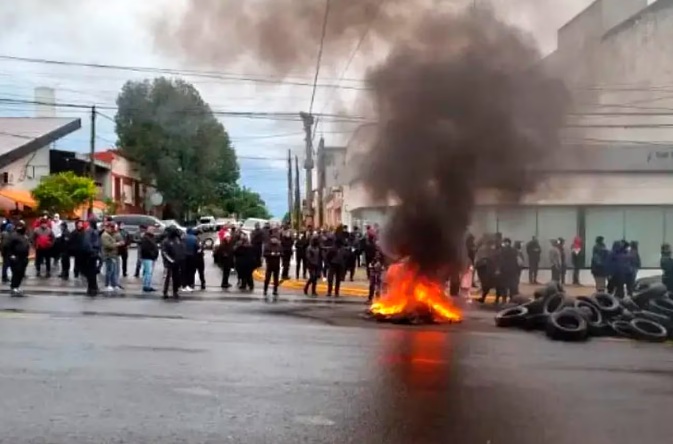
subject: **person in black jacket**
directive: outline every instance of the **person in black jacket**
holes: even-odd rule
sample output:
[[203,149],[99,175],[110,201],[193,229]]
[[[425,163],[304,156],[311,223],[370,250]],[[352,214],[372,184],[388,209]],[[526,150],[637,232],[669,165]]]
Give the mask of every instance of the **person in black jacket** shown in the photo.
[[362,246],[362,250],[364,254],[365,260],[365,264],[367,272],[367,276],[369,279],[369,274],[370,268],[369,266],[370,262],[374,260],[377,250],[376,240],[374,235],[372,233],[368,232],[367,236],[364,240]]
[[310,246],[306,249],[305,256],[305,261],[309,274],[309,278],[306,282],[304,288],[304,294],[307,295],[310,286],[312,291],[311,296],[318,296],[316,290],[317,282],[321,273],[321,255],[319,239],[315,236],[311,239]]
[[345,282],[346,275],[349,275],[350,282],[353,282],[354,276],[357,260],[357,246],[349,240],[344,243],[345,247],[345,261],[344,274],[342,278]]
[[239,276],[241,281],[240,290],[244,291],[248,290],[252,292],[254,288],[253,272],[256,267],[256,257],[255,250],[247,237],[242,237],[239,242],[234,251],[235,260]]
[[2,254],[2,283],[9,283],[10,281],[8,273],[10,267],[10,263],[8,254],[7,249],[8,242],[11,234],[15,229],[14,225],[7,221],[3,224],[1,236],[2,241],[0,245],[1,250]]
[[71,234],[67,226],[67,224],[64,220],[61,224],[61,236],[57,240],[59,244],[58,253],[60,255],[61,269],[60,276],[62,280],[68,280],[71,266],[71,261],[70,240]]
[[253,248],[255,252],[256,262],[256,268],[262,266],[262,261],[263,247],[266,240],[266,232],[260,228],[260,224],[256,223],[253,231],[252,231],[250,240]]
[[538,284],[538,279],[537,281],[540,260],[541,258],[541,247],[537,239],[534,235],[526,245],[526,252],[528,257],[529,275],[529,284]]
[[326,253],[326,261],[328,269],[327,274],[328,288],[327,297],[332,297],[332,291],[334,288],[334,294],[337,298],[339,295],[341,279],[343,278],[344,274],[347,252],[343,244],[341,239],[337,238],[334,243],[334,244]]
[[[229,280],[231,270],[234,265],[234,245],[231,236],[225,236],[213,253],[214,259],[216,264],[222,271],[221,289],[227,289],[231,287]],[[237,269],[237,274],[240,280],[240,270]],[[256,259],[256,249],[254,253]]]
[[68,253],[73,259],[73,276],[77,279],[82,273],[83,268],[82,261],[83,259],[82,250],[84,231],[84,221],[77,219],[75,222],[75,229],[69,233],[69,239],[67,247]]
[[282,269],[281,280],[290,280],[290,264],[293,253],[294,241],[291,231],[287,228],[285,228],[282,233],[281,239],[282,257]]
[[301,271],[301,275],[303,279],[306,279],[307,266],[306,261],[306,252],[309,245],[309,240],[305,231],[303,231],[298,238],[295,243],[296,272],[296,279],[298,280],[300,276],[300,269]]
[[264,296],[267,296],[268,289],[271,278],[273,277],[273,292],[274,300],[276,300],[278,295],[279,276],[280,268],[280,263],[282,255],[282,248],[279,240],[276,235],[272,235],[268,244],[264,250],[264,255],[266,263],[266,268],[263,292]]
[[180,236],[179,229],[170,226],[167,230],[167,237],[162,244],[162,255],[164,262],[164,266],[166,271],[163,290],[163,295],[164,299],[168,299],[168,293],[169,285],[172,280],[172,295],[175,299],[179,299],[179,291],[181,283],[181,278],[183,273],[185,258],[185,247]]
[[605,244],[603,236],[597,236],[592,250],[591,265],[591,272],[594,278],[596,290],[599,291],[605,291],[607,284],[607,279],[609,275],[608,271],[609,269],[609,251]]
[[140,240],[138,255],[142,265],[143,291],[146,292],[154,292],[157,290],[152,287],[152,278],[154,266],[159,254],[159,249],[153,230],[150,228],[145,231]]
[[132,237],[124,227],[122,222],[119,222],[118,225],[119,234],[124,242],[124,245],[118,247],[118,253],[120,257],[121,261],[121,273],[124,278],[128,277],[127,276],[128,268],[128,249],[132,242]]
[[195,259],[195,263],[196,271],[199,277],[200,286],[201,290],[206,290],[205,271],[205,247],[203,242],[199,241],[196,255]]
[[22,221],[17,224],[14,231],[9,234],[6,246],[6,250],[8,257],[12,274],[10,283],[11,295],[15,297],[23,295],[20,288],[28,264],[30,249],[30,244],[26,234],[26,224]]
[[513,247],[510,239],[505,238],[501,248],[497,257],[499,274],[496,282],[496,299],[495,303],[498,304],[501,297],[505,303],[514,296],[517,296],[518,281],[520,273],[518,261],[518,251]]

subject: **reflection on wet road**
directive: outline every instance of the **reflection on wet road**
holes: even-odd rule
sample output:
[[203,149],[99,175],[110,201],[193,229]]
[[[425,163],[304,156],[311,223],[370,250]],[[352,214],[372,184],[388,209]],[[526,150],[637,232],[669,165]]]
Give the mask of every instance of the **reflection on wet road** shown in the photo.
[[191,303],[157,307],[155,315],[147,301],[105,301],[107,309],[119,312],[142,312],[145,316],[82,316],[78,299],[62,299],[62,311],[54,298],[25,301],[36,313],[0,317],[0,385],[3,395],[0,399],[0,442],[23,443],[33,442],[254,443],[504,443],[508,444],[589,442],[593,444],[669,442],[673,427],[668,419],[673,403],[670,383],[673,361],[670,346],[595,341],[585,344],[555,344],[535,335],[505,332],[475,331],[466,326],[448,331],[405,329],[345,328],[293,317],[273,316],[248,304],[217,304]]

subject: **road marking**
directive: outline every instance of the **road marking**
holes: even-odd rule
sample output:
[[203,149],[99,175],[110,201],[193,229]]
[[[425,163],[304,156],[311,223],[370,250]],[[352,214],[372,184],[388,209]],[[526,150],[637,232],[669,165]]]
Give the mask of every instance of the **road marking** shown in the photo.
[[197,387],[186,387],[182,388],[177,388],[173,390],[179,393],[197,396],[204,397],[213,397],[216,395],[211,391],[203,388]]
[[26,319],[39,320],[48,318],[48,316],[41,314],[23,313],[7,311],[0,311],[0,318],[11,319]]
[[332,426],[336,424],[335,422],[325,417],[321,416],[296,416],[294,419],[295,422],[305,425],[320,426]]

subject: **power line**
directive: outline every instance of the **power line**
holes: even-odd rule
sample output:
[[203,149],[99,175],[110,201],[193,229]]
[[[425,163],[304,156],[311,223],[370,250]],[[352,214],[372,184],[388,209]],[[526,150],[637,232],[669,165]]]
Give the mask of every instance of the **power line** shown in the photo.
[[[204,110],[203,108],[183,109],[170,110],[171,113],[184,114],[202,115],[209,112],[216,116],[256,119],[262,119],[284,121],[300,121],[300,119],[295,113],[285,112],[234,111],[216,110]],[[78,103],[48,102],[30,100],[0,98],[0,103],[41,105],[77,109],[90,109],[91,105]],[[346,116],[335,114],[321,114],[322,119],[328,119],[335,122],[363,122],[367,120],[364,117],[354,116]],[[119,108],[115,105],[96,105],[97,109],[110,110],[118,110]]]
[[320,41],[315,73],[312,92],[308,114],[311,115],[314,103],[316,92],[318,79],[321,65],[327,26],[329,16],[331,0],[326,0],[325,12],[323,20],[321,37]]
[[[159,68],[136,66],[105,64],[97,63],[77,62],[48,59],[32,58],[4,55],[0,55],[0,60],[8,60],[17,62],[32,63],[60,66],[79,67],[125,71],[143,73],[148,73],[170,75],[178,75],[188,77],[207,78],[212,79],[241,81],[255,83],[262,83],[282,85],[290,85],[317,88],[335,88],[335,84],[317,84],[315,80],[312,82],[306,82],[283,79],[233,75],[215,71],[184,70],[168,68]],[[338,86],[343,89],[363,90],[367,88],[360,86]]]

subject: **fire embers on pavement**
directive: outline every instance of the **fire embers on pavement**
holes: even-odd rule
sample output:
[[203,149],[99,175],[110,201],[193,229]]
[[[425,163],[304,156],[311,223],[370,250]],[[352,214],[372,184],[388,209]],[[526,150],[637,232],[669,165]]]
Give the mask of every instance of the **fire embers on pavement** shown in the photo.
[[535,299],[520,305],[505,308],[496,315],[495,322],[498,327],[518,327],[528,330],[542,329],[550,339],[566,341],[583,341],[593,336],[608,336],[626,338],[662,343],[673,336],[673,300],[663,284],[655,284],[641,287],[632,297],[617,298],[611,294],[599,292],[590,296],[568,297],[558,284],[552,283],[536,292]]
[[443,283],[438,279],[432,279],[419,274],[417,267],[405,262],[399,262],[389,267],[386,279],[387,284],[383,296],[371,305],[368,312],[373,319],[395,323],[416,324],[441,323],[457,323],[462,321],[461,311],[452,303],[445,293]]

